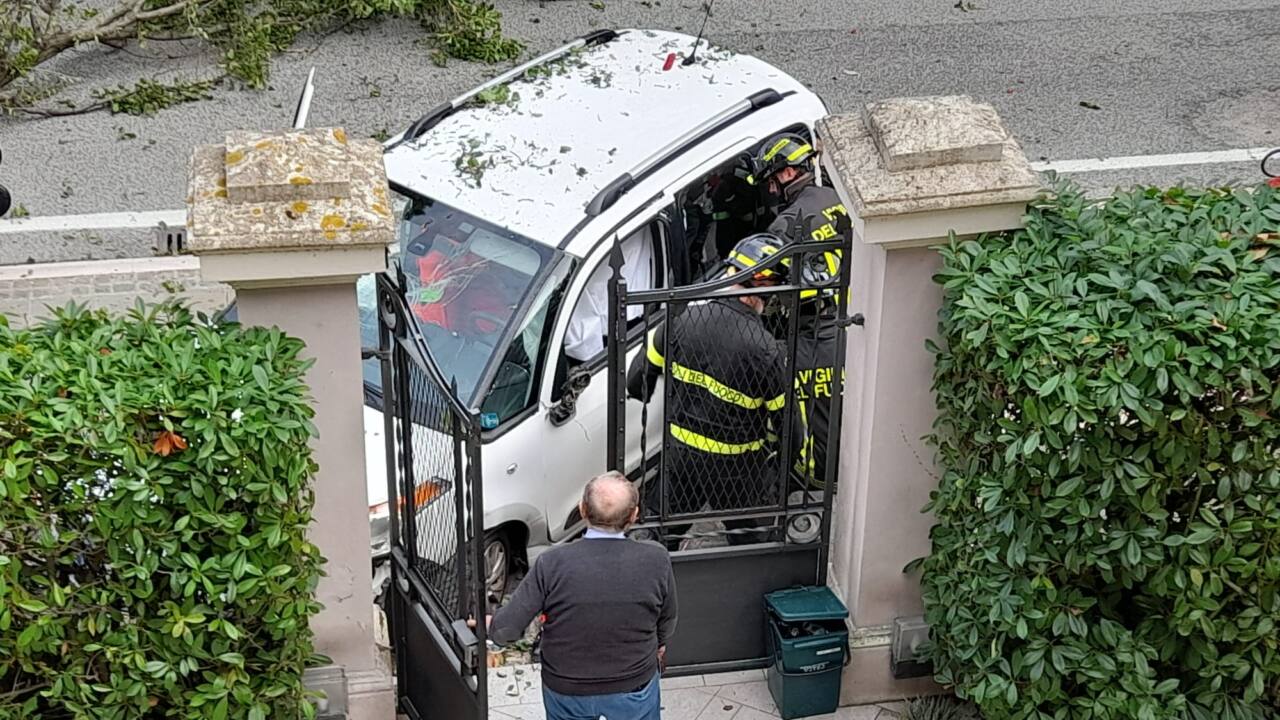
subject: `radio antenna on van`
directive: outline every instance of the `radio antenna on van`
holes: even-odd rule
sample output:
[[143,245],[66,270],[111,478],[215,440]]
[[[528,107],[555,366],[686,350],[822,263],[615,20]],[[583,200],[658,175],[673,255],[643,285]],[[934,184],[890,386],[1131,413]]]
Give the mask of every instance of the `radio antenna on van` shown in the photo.
[[314,85],[315,67],[311,66],[298,101],[293,119],[292,127],[296,130],[305,128],[313,95]]
[[708,0],[704,5],[705,13],[701,26],[690,53],[682,62],[682,66],[688,66],[693,64],[696,60],[696,54],[700,43],[703,37],[707,22],[711,15],[715,0]]

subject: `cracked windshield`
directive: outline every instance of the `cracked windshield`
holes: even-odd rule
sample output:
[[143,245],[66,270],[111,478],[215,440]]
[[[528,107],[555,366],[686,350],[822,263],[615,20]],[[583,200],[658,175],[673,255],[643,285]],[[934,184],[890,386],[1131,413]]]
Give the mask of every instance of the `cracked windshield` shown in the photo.
[[[554,252],[503,229],[438,202],[417,198],[406,201],[399,231],[400,263],[405,276],[405,297],[430,350],[445,377],[456,382],[460,399],[473,401],[481,375],[488,366],[533,281]],[[532,369],[529,357],[512,358],[509,351],[502,366],[515,365]]]

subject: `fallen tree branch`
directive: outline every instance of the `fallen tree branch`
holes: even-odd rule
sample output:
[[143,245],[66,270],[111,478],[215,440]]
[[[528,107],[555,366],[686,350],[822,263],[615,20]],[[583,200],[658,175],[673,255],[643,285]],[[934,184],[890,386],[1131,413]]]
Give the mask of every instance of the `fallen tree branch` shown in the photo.
[[[85,106],[69,108],[64,110],[53,108],[45,108],[18,106],[11,106],[7,108],[10,112],[41,118],[64,117],[82,115],[106,109],[109,104],[105,101],[98,101]],[[0,101],[1,106],[4,101]]]
[[[302,32],[316,32],[321,42],[329,34],[361,22],[394,16],[413,18],[422,22],[441,53],[464,59],[498,62],[515,58],[522,52],[523,45],[501,35],[500,13],[484,0],[369,0],[360,4],[335,0],[260,0],[246,4],[241,0],[0,0],[0,110],[20,111],[25,115],[44,117],[81,114],[99,109],[100,103],[69,109],[34,107],[44,99],[17,87],[46,63],[77,47],[96,44],[150,60],[158,59],[129,48],[129,42],[198,40],[219,54],[223,70],[253,89],[267,86],[271,57],[288,50]],[[106,101],[116,111],[118,102]],[[148,108],[156,105],[147,98]]]

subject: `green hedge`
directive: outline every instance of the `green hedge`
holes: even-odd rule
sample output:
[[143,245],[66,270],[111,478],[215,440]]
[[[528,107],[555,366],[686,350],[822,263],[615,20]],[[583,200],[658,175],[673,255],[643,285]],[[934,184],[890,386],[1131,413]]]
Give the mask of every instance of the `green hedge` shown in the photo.
[[0,718],[85,718],[95,720],[138,718],[248,719],[313,717],[300,677],[313,652],[308,618],[319,609],[313,598],[322,560],[306,536],[313,502],[309,440],[313,431],[300,342],[273,330],[213,327],[173,304],[116,317],[71,307],[30,330],[12,330],[0,315]]
[[1064,183],[1031,207],[1025,230],[953,243],[942,249],[944,297],[934,384],[939,410],[934,439],[944,476],[928,507],[938,519],[922,575],[937,678],[980,706],[988,718],[1249,718],[1271,716],[1280,693],[1280,459],[1280,191],[1263,186],[1237,190],[1141,189],[1116,195],[1102,204],[1086,203],[1078,189]]

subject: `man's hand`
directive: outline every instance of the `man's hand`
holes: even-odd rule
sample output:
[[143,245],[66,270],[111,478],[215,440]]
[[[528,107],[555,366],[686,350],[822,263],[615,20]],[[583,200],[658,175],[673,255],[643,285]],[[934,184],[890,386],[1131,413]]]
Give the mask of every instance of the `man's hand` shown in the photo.
[[[476,620],[473,618],[469,618],[467,621],[467,626],[473,629],[477,627]],[[486,615],[486,630],[491,626],[493,615]]]
[[659,646],[657,653],[658,664],[660,673],[664,673],[666,668],[666,647],[665,646]]

